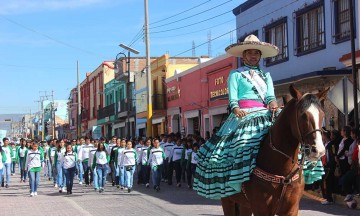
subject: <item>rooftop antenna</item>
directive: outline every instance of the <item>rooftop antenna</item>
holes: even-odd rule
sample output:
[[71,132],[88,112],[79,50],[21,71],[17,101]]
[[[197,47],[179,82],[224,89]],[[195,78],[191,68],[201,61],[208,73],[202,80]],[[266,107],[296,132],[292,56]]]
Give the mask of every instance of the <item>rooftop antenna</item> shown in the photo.
[[211,42],[211,30],[209,30],[208,35],[208,56],[211,57],[212,57],[212,53]]
[[195,57],[196,55],[195,46],[195,42],[193,39],[192,44],[192,57]]

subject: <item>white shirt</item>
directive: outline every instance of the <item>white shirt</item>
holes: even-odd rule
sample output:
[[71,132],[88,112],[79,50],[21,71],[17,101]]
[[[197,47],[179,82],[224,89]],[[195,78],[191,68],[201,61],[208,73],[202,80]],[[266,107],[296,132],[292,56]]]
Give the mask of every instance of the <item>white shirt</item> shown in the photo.
[[80,148],[78,156],[80,161],[88,160],[89,158],[89,153],[92,148],[94,148],[94,146],[90,143],[91,144],[86,144],[82,145],[81,150]]
[[62,159],[63,168],[66,169],[72,168],[76,166],[76,153],[72,152],[70,153],[65,153],[64,157]]
[[141,150],[141,155],[140,153],[139,161],[142,165],[146,165],[148,160],[148,150],[150,146],[143,146]]
[[160,147],[158,148],[152,148],[150,151],[148,163],[153,167],[160,165],[162,165],[165,158],[165,154],[163,149]]
[[122,159],[120,165],[121,166],[132,166],[136,164],[137,154],[135,150],[133,149],[125,149],[122,154],[123,154]]

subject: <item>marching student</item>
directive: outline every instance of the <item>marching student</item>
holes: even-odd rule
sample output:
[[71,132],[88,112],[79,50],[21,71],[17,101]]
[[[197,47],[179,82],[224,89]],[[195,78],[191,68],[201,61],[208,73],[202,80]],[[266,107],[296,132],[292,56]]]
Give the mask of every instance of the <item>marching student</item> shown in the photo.
[[55,154],[53,167],[54,166],[56,166],[57,174],[57,184],[59,189],[59,193],[61,193],[65,191],[66,177],[64,173],[63,163],[62,163],[66,150],[64,146],[65,143],[64,140],[60,139],[61,140],[57,141],[59,144],[58,148]]
[[82,137],[76,140],[75,150],[74,150],[78,157],[77,165],[76,166],[77,172],[77,176],[79,180],[79,184],[82,185],[83,179],[83,168],[82,164],[79,159],[79,153],[83,144],[85,143],[85,139]]
[[107,154],[110,158],[109,162],[109,166],[111,171],[111,176],[112,186],[115,186],[116,182],[116,167],[114,163],[114,158],[110,156],[112,156],[112,151],[115,146],[116,146],[116,142],[117,138],[116,136],[112,136],[111,138],[111,142],[106,146]]
[[92,168],[91,169],[93,184],[93,186],[96,192],[97,191],[99,190],[98,180],[98,177],[96,169],[96,166],[94,169],[92,166],[94,160],[94,156],[97,150],[99,142],[97,141],[94,142],[94,147],[90,149],[89,154],[88,167]]
[[193,181],[193,179],[192,179],[195,173],[196,167],[198,162],[197,157],[197,152],[199,148],[199,145],[196,143],[192,145],[192,151],[190,153],[188,157],[187,168],[190,172],[189,171],[187,175],[188,185],[189,189],[192,189]]
[[[6,182],[5,187],[7,188],[9,187],[10,179],[10,175],[11,161],[14,154],[13,150],[12,149],[9,145],[9,139],[5,137],[4,139],[3,137],[3,145],[2,150],[5,152],[6,156],[5,167],[4,165],[5,170],[4,170],[2,175],[2,179],[5,180],[4,177],[6,172]],[[2,188],[3,186],[5,181],[2,182]]]
[[121,165],[121,163],[123,155],[123,151],[125,150],[126,144],[126,140],[124,139],[118,139],[117,142],[120,141],[120,146],[115,152],[115,164],[117,164],[119,172],[118,175],[119,182],[118,183],[120,188],[123,190],[125,186],[125,170],[124,166]]
[[104,187],[106,182],[107,169],[108,163],[108,157],[106,149],[104,142],[100,142],[99,144],[96,152],[93,159],[93,163],[92,165],[93,171],[96,167],[96,170],[98,177],[99,193],[101,193],[104,191]]
[[172,185],[173,167],[172,169],[173,165],[171,158],[171,153],[174,147],[174,143],[172,142],[172,138],[169,136],[167,139],[167,144],[166,142],[163,146],[163,151],[164,149],[166,160],[165,158],[163,169],[165,170],[163,171],[165,182],[168,182],[168,185]]
[[185,171],[187,179],[188,187],[190,190],[192,187],[192,181],[191,166],[188,165],[191,160],[191,155],[193,151],[192,146],[193,146],[193,142],[190,140],[186,140],[186,148],[184,148],[185,153],[184,154],[184,158],[182,164],[183,174]]
[[132,143],[129,139],[126,143],[126,148],[123,152],[122,159],[120,163],[120,166],[123,166],[125,170],[125,179],[126,177],[125,185],[127,188],[129,193],[131,192],[133,185],[133,181],[134,173],[136,169],[136,162],[138,161],[138,157],[135,149],[132,148]]
[[159,138],[158,140],[156,137],[153,141],[153,147],[149,149],[149,158],[147,163],[151,168],[151,170],[152,182],[155,190],[158,191],[160,190],[160,186],[162,169],[165,158],[165,154],[163,149],[160,146]]
[[6,155],[1,146],[0,147],[0,185],[1,185],[3,180],[2,177],[3,172],[4,164],[6,161]]
[[147,164],[149,155],[149,151],[151,148],[151,139],[147,139],[143,147],[142,147],[139,159],[139,163],[141,164],[141,174],[143,181],[143,182],[147,188],[149,187],[150,175],[151,168]]
[[[183,159],[185,152],[184,153],[184,148],[182,144],[182,140],[180,139],[179,138],[176,142],[176,146],[174,146],[172,151],[171,152],[169,159],[172,161],[173,165],[172,167],[174,168],[176,175],[177,187],[181,187],[181,179],[182,169],[181,162]],[[171,177],[169,173],[169,182],[172,182],[172,176],[171,174]],[[170,172],[172,174],[173,172],[172,168],[171,170],[170,168]]]
[[20,140],[20,146],[17,151],[17,157],[19,166],[20,174],[20,182],[26,182],[27,175],[26,168],[26,159],[25,161],[27,148],[26,145],[26,139],[25,141],[22,137]]
[[59,143],[52,140],[52,145],[49,149],[48,152],[50,165],[51,167],[51,175],[53,179],[53,183],[55,188],[59,187],[58,186],[57,181],[57,173],[55,161],[55,157],[59,144]]
[[15,175],[15,169],[17,160],[16,159],[16,149],[15,142],[14,144],[12,141],[11,146],[13,153],[13,155],[11,157],[11,174],[12,176]]
[[[136,168],[135,169],[137,173],[137,184],[145,184],[145,181],[144,183],[141,167],[141,163],[140,161],[136,161],[136,166],[135,164]],[[136,142],[135,148],[137,155],[141,155],[143,144],[144,146],[144,142],[140,137],[137,143]],[[140,159],[141,158],[137,159],[140,160]]]
[[[85,144],[82,145],[79,151],[78,156],[78,161],[83,164],[82,165],[84,174],[85,184],[85,186],[91,185],[90,184],[89,176],[90,168],[88,165],[89,156],[90,148],[91,150],[94,146],[95,145],[91,144],[91,140],[89,137],[85,137]],[[80,182],[81,182],[82,178],[80,176]],[[79,183],[79,184],[83,184],[81,183]]]
[[67,144],[66,148],[66,152],[63,157],[62,160],[63,168],[66,178],[66,182],[67,194],[72,194],[73,182],[74,176],[75,174],[77,157],[75,152],[74,152],[71,144]]
[[39,144],[35,142],[33,143],[32,144],[31,149],[27,151],[26,160],[26,166],[25,171],[28,171],[29,175],[30,183],[30,197],[37,196],[37,190],[39,185],[41,168],[41,164],[44,159],[44,157],[43,152],[42,152],[38,149],[39,145]]
[[47,176],[50,182],[52,174],[51,172],[52,172],[51,168],[52,168],[50,163],[49,154],[49,150],[51,147],[51,141],[44,141],[44,146],[45,144],[44,151],[44,163],[46,168],[45,169],[44,176]]

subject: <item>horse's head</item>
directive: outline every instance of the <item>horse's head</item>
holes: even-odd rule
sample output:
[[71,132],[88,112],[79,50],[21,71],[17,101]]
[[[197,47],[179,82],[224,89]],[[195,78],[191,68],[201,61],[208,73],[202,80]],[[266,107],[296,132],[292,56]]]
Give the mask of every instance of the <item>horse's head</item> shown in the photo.
[[321,100],[324,100],[329,89],[316,94],[311,94],[309,93],[303,94],[299,91],[292,85],[289,87],[290,93],[293,98],[293,102],[295,106],[294,121],[295,122],[291,122],[292,132],[297,138],[301,145],[302,150],[305,151],[305,156],[311,161],[316,161],[325,154],[325,150],[322,139],[322,122],[324,117],[324,113],[322,109],[320,104]]

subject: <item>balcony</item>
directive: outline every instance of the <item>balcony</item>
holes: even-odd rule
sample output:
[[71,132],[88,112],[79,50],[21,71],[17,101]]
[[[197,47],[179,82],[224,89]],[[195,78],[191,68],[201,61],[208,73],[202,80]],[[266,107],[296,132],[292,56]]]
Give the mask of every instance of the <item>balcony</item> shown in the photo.
[[115,113],[115,104],[112,104],[107,106],[103,108],[102,108],[97,111],[97,118],[98,120],[103,119],[107,117],[113,116]]
[[166,109],[166,94],[154,94],[152,97],[152,102],[153,110],[162,110]]
[[133,103],[131,103],[131,98],[129,101],[126,99],[122,99],[124,100],[120,100],[117,108],[117,113],[119,118],[124,117],[128,116],[127,115],[128,108],[128,104],[126,103],[130,102],[129,116],[134,116],[136,113],[135,104]]

